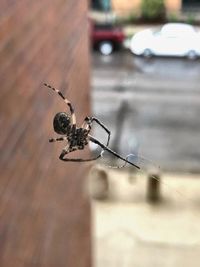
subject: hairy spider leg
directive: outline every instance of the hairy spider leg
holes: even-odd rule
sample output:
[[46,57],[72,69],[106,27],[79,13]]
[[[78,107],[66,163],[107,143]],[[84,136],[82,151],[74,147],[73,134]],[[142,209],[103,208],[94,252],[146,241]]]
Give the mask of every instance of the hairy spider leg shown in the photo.
[[[64,158],[65,155],[69,154],[69,153],[74,151],[78,149],[69,149],[69,145],[67,145],[62,151],[62,152],[59,157],[59,159],[61,159],[63,161],[81,162],[91,161],[96,160],[102,156],[100,155],[96,156],[95,158],[85,159],[78,158],[74,159],[70,158]],[[67,137],[60,137],[58,138],[53,138],[49,139],[49,142],[54,142],[67,140]]]
[[100,155],[99,155],[93,158],[88,159],[76,158],[67,158],[64,156],[78,149],[74,148],[69,148],[69,145],[67,145],[62,151],[59,157],[60,160],[64,161],[79,162],[85,162],[92,161],[96,160],[102,156]]
[[58,138],[53,138],[49,139],[49,142],[54,142],[67,140],[67,137],[60,137]]
[[96,139],[93,137],[89,135],[88,136],[89,140],[94,143],[98,145],[102,148],[115,156],[120,159],[127,163],[128,163],[133,166],[137,168],[138,169],[140,169],[140,167],[134,164],[126,159],[122,157],[117,153],[106,146],[104,145]]
[[99,125],[107,132],[108,136],[107,142],[106,145],[107,146],[109,145],[111,133],[109,129],[101,122],[96,118],[94,117],[86,117],[82,126],[84,128],[90,132],[90,129],[91,131],[93,121],[94,121]]
[[64,101],[69,107],[71,115],[71,122],[75,129],[76,125],[76,119],[74,111],[74,107],[73,109],[71,102],[66,98],[64,96],[61,91],[60,91],[57,89],[46,83],[44,83],[45,86],[51,89],[57,93]]

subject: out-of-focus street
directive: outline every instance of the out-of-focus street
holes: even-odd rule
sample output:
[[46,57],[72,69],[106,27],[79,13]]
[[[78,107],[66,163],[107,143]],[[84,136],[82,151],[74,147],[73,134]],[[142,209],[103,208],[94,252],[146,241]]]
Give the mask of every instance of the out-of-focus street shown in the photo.
[[[127,51],[121,51],[105,58],[96,53],[92,55],[93,64],[92,89],[92,95],[93,113],[111,130],[112,136],[110,146],[124,156],[130,153],[141,154],[160,165],[162,170],[161,191],[161,198],[156,204],[150,203],[147,198],[148,190],[148,177],[143,173],[131,173],[124,169],[122,171],[106,170],[107,176],[102,174],[102,178],[107,177],[108,183],[107,187],[109,193],[104,201],[96,200],[92,202],[94,250],[94,257],[95,267],[110,266],[130,267],[135,266],[147,267],[174,266],[178,267],[199,266],[200,238],[199,217],[200,198],[198,197],[200,188],[199,174],[189,174],[189,172],[200,172],[200,141],[199,137],[200,123],[200,90],[199,86],[200,78],[200,69],[199,60],[192,60],[173,58],[151,58],[135,57]],[[104,133],[96,127],[94,133],[100,140],[105,140]]]
[[[154,58],[146,59],[142,57],[136,57],[127,51],[121,51],[110,56],[104,57],[96,53],[92,54],[93,71],[92,76],[92,94],[93,114],[97,117],[110,128],[112,133],[111,146],[116,149],[116,143],[118,152],[125,155],[131,152],[140,154],[154,161],[165,171],[187,171],[198,172],[200,169],[200,141],[199,137],[200,125],[200,89],[199,85],[200,79],[200,67],[199,60],[193,60],[174,58]],[[103,140],[103,133],[97,126],[95,129],[95,135]],[[117,134],[120,130],[121,134]]]

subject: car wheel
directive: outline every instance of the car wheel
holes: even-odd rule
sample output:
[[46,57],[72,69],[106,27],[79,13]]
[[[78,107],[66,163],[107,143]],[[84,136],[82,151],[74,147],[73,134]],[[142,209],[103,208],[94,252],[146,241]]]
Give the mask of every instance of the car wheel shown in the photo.
[[100,43],[99,46],[99,50],[101,54],[105,55],[109,55],[113,52],[114,48],[114,44],[113,46],[112,42],[106,41],[104,41]]
[[194,50],[190,50],[187,54],[187,58],[193,60],[197,58],[197,55],[195,51]]
[[152,53],[150,49],[145,49],[143,53],[143,56],[147,58],[150,58],[152,55]]

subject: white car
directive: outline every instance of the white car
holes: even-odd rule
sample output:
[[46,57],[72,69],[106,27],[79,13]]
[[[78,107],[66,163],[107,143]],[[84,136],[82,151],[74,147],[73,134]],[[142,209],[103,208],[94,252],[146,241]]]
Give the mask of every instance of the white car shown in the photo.
[[200,56],[200,33],[196,29],[196,28],[191,25],[183,23],[168,23],[159,28],[151,29],[147,29],[139,32],[134,35],[131,40],[130,47],[131,52],[137,55],[142,55],[148,57],[153,55],[160,56],[186,56],[191,59],[194,59]]

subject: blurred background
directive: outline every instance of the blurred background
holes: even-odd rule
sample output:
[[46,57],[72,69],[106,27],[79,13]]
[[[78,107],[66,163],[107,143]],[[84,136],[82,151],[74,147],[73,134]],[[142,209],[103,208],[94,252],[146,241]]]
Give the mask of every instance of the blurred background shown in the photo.
[[[131,0],[55,1],[1,1],[0,6],[0,65],[1,87],[0,123],[1,127],[0,188],[0,266],[77,266],[121,266],[150,266],[199,266],[200,240],[200,202],[199,163],[200,153],[198,136],[200,121],[199,75],[200,71],[200,1],[196,0]],[[81,164],[61,162],[58,158],[65,143],[48,144],[48,139],[56,136],[52,128],[52,120],[56,112],[66,111],[66,106],[58,96],[43,86],[44,81],[62,91],[72,103],[76,112],[77,122],[80,126],[87,115],[94,115],[111,130],[111,139],[109,147],[124,157],[131,153],[129,160],[141,167],[139,171],[128,165],[122,169],[110,168],[123,164],[106,152],[100,161]],[[103,143],[106,139],[105,133],[98,126],[93,125],[93,135]],[[83,158],[99,153],[99,148],[91,146],[83,151]]]
[[[110,147],[125,157],[131,153],[135,155],[128,159],[142,167],[139,172],[127,165],[126,168],[116,170],[108,167],[108,165],[119,166],[120,162],[106,154],[104,161],[105,165],[99,165],[93,168],[90,174],[94,236],[94,248],[96,266],[199,266],[198,256],[200,251],[200,229],[198,225],[200,221],[199,174],[200,169],[199,164],[200,154],[199,145],[200,105],[199,90],[200,58],[200,1],[158,1],[154,0],[128,1],[92,1],[92,11],[90,11],[91,25],[92,53],[91,98],[92,110],[95,116],[105,123],[111,131],[111,137]],[[106,136],[99,127],[95,127],[94,134],[101,140],[105,140]]]

